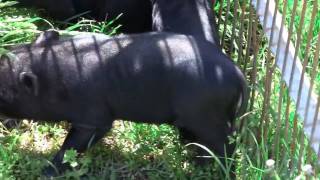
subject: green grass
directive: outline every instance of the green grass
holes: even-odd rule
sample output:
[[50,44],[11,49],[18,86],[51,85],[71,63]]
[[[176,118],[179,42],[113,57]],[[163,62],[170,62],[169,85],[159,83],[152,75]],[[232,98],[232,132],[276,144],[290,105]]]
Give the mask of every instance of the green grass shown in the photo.
[[[116,121],[113,128],[99,144],[91,149],[82,156],[77,157],[74,151],[69,151],[65,159],[73,165],[74,169],[57,179],[77,179],[84,175],[94,179],[224,179],[224,175],[217,167],[217,163],[201,168],[193,165],[192,161],[194,145],[186,146],[180,143],[176,129],[167,125],[160,126],[134,123],[122,121]],[[267,42],[262,39],[258,54],[257,78],[256,85],[251,87],[256,90],[256,99],[252,110],[246,118],[246,125],[242,133],[237,134],[237,146],[234,159],[237,166],[236,173],[239,179],[286,179],[305,175],[298,172],[297,167],[292,174],[287,165],[293,160],[296,167],[299,148],[290,153],[290,147],[292,131],[288,132],[288,138],[284,137],[284,108],[281,112],[282,127],[280,131],[280,141],[279,145],[281,149],[272,155],[274,140],[275,142],[278,96],[280,85],[280,77],[279,72],[274,72],[270,108],[270,126],[267,130],[268,137],[266,142],[258,135],[263,103],[264,83],[267,54]],[[68,125],[64,123],[53,124],[24,121],[19,128],[9,130],[4,127],[0,127],[0,179],[35,179],[41,174],[41,170],[48,162],[59,148],[67,132]],[[8,46],[31,41],[39,31],[52,28],[70,31],[82,31],[101,32],[107,34],[116,34],[118,27],[115,21],[100,23],[87,20],[83,20],[75,24],[62,24],[58,22],[49,21],[39,17],[35,10],[16,8],[0,1],[0,49]],[[228,53],[231,42],[233,16],[229,14],[225,40],[226,44],[225,48]],[[248,63],[246,71],[248,78],[253,69],[252,61]],[[275,159],[275,167],[267,167],[265,162],[269,159]],[[289,128],[293,128],[293,111],[290,111]],[[236,61],[241,54],[233,50],[232,56]],[[236,23],[235,33],[239,34],[240,23]],[[302,164],[310,163],[314,165],[316,160],[308,161],[304,160]],[[249,25],[246,19],[244,23],[244,29],[248,29]],[[223,18],[226,18],[226,3],[224,5]],[[243,57],[237,62],[243,67]],[[235,50],[239,49],[238,44],[233,42],[235,46]],[[245,37],[243,44],[248,44]],[[286,102],[287,94],[282,101]],[[317,28],[315,34],[320,33]],[[291,109],[296,108],[290,104]],[[252,54],[248,57],[252,60]],[[301,144],[297,142],[297,148]],[[263,33],[260,28],[259,34]]]
[[[248,133],[244,139],[247,144],[240,144],[240,148],[244,146],[243,153],[244,158],[241,164],[252,168],[244,170],[244,177],[250,176],[250,179],[260,178],[266,174],[260,171],[266,169],[265,162],[269,159],[275,159],[275,168],[272,172],[276,179],[278,177],[285,179],[301,176],[299,169],[309,163],[318,169],[316,157],[315,153],[308,155],[307,153],[310,150],[305,146],[309,143],[305,137],[300,141],[300,137],[303,132],[301,120],[298,122],[297,133],[294,132],[294,112],[295,108],[294,103],[289,100],[290,105],[288,129],[285,128],[285,108],[287,104],[288,95],[286,89],[283,97],[281,111],[278,111],[280,84],[280,74],[277,68],[273,74],[272,79],[270,101],[270,105],[268,109],[268,115],[269,125],[261,121],[261,111],[265,102],[263,102],[265,89],[264,84],[266,76],[266,62],[270,61],[272,65],[274,61],[273,55],[269,60],[268,53],[268,43],[265,37],[261,37],[262,31],[260,26],[258,26],[258,32],[252,32],[259,35],[259,43],[257,55],[257,77],[255,83],[250,86],[255,92],[256,96],[252,111],[247,120],[248,124],[243,131]],[[223,1],[222,22],[220,26],[220,35],[225,34],[224,41],[224,46],[225,52],[229,54],[242,67],[246,67],[245,71],[249,80],[254,70],[253,63],[253,57],[249,50],[249,57],[248,64],[245,64],[242,58],[246,56],[246,51],[239,52],[239,44],[241,39],[243,44],[242,50],[247,48],[248,42],[248,38],[247,31],[250,26],[249,22],[249,18],[255,16],[250,14],[250,10],[247,5],[244,13],[245,17],[243,22],[233,20],[241,18],[242,11],[238,9],[236,14],[233,15],[234,3],[231,4],[230,11],[227,11],[227,2]],[[301,47],[299,50],[299,56],[302,61],[306,53],[305,49],[307,42],[307,30],[310,25],[311,13],[313,6],[309,5],[314,1],[309,1],[307,7],[306,20],[303,25],[303,29]],[[311,64],[313,61],[315,49],[316,39],[320,29],[319,18],[316,19],[312,33],[312,38],[310,51],[308,59],[309,63],[307,68],[311,70]],[[298,14],[294,19],[294,27],[292,41],[296,41],[297,32],[296,30],[299,25],[300,17]],[[299,1],[297,10],[301,13],[302,2]],[[278,116],[280,112],[280,128],[277,130]],[[267,134],[266,138],[262,138],[259,134],[263,134],[265,130]],[[279,142],[275,147],[276,137],[280,137]],[[242,34],[240,30],[242,25],[246,31]],[[220,4],[214,8],[217,13],[219,10]],[[231,53],[230,51],[232,44],[235,48]],[[286,18],[287,25],[291,19]],[[295,145],[294,149],[290,149],[293,143]],[[307,156],[311,156],[311,160],[307,160]],[[233,32],[233,22],[236,28]],[[236,37],[231,42],[233,34]],[[320,84],[319,78],[315,84]],[[227,20],[227,27],[223,24]],[[259,129],[262,122],[263,129]],[[302,159],[300,164],[299,161],[300,155]],[[240,7],[244,1],[237,5]],[[287,8],[293,9],[292,5]],[[318,9],[317,18],[320,14]],[[291,163],[293,171],[290,170]],[[315,176],[319,176],[318,171]]]

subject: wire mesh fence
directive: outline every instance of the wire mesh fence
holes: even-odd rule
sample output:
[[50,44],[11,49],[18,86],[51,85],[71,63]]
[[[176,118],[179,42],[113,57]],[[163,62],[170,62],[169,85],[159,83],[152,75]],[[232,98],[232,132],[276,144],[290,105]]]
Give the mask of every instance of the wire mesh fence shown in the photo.
[[317,173],[320,151],[319,97],[320,75],[319,70],[320,32],[320,18],[319,1],[277,0],[220,0],[215,7],[223,50],[237,62],[247,76],[250,87],[250,98],[247,116],[243,118],[245,122],[243,139],[248,146],[248,153],[258,153],[266,159],[273,159],[278,167],[285,169],[292,175],[300,172],[306,165],[311,164],[314,168],[311,173]]

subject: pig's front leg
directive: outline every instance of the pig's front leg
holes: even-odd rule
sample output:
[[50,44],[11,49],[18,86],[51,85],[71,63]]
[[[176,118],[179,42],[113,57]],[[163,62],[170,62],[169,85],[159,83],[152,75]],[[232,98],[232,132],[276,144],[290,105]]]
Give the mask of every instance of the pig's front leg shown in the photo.
[[73,149],[80,153],[83,152],[90,147],[100,140],[111,127],[112,126],[101,128],[95,128],[79,126],[72,125],[72,127],[69,131],[67,136],[62,146],[52,161],[52,165],[49,166],[44,169],[43,174],[44,176],[49,177],[54,177],[63,172],[71,166],[67,164],[62,163],[64,155],[67,150]]

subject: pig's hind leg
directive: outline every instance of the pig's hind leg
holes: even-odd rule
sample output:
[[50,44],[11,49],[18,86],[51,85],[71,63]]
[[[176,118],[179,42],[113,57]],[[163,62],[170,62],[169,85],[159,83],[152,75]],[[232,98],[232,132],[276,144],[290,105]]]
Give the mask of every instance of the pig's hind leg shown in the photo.
[[190,143],[198,141],[197,140],[196,136],[191,131],[184,127],[179,127],[178,125],[179,137],[180,141],[185,144]]
[[[205,146],[209,149],[214,152],[224,166],[226,166],[226,161],[225,157],[231,158],[235,148],[234,144],[230,144],[228,136],[232,135],[233,131],[233,125],[229,123],[231,121],[227,114],[224,114],[212,108],[211,110],[205,110],[207,111],[193,109],[183,114],[178,118],[179,124],[183,124],[183,128],[179,128],[180,133],[182,132],[183,136],[195,142]],[[205,158],[199,159],[197,157],[196,162],[199,164],[207,164],[209,160],[203,159]],[[197,151],[197,154],[202,155],[210,155],[207,153],[205,151],[201,149]],[[230,168],[233,169],[233,167]]]
[[67,164],[63,164],[63,159],[64,155],[67,150],[73,149],[80,153],[84,152],[87,149],[95,144],[102,138],[103,138],[107,131],[111,129],[111,123],[110,126],[102,128],[101,127],[97,128],[72,125],[62,146],[55,156],[52,161],[52,165],[51,165],[44,169],[43,174],[44,176],[49,177],[53,177],[58,175],[66,170],[71,167]]

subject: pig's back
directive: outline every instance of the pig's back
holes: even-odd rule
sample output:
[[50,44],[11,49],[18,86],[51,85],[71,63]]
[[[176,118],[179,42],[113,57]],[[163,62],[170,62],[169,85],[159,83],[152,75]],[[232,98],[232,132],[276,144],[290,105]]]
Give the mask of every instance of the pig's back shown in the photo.
[[[236,81],[234,66],[231,61],[218,51],[216,46],[202,40],[197,40],[189,36],[166,33],[147,33],[139,35],[121,36],[111,38],[106,36],[79,37],[58,41],[44,47],[32,47],[30,57],[33,57],[33,69],[38,75],[48,95],[53,96],[66,92],[62,99],[69,102],[78,102],[83,103],[94,102],[108,105],[116,118],[145,121],[168,122],[175,116],[175,106],[180,99],[188,99],[188,97],[202,96],[201,94],[206,93],[205,97],[210,97],[212,93],[218,92],[221,96],[224,91],[234,87],[228,83],[222,79],[227,77],[229,81]],[[213,92],[214,88],[218,91]]]

